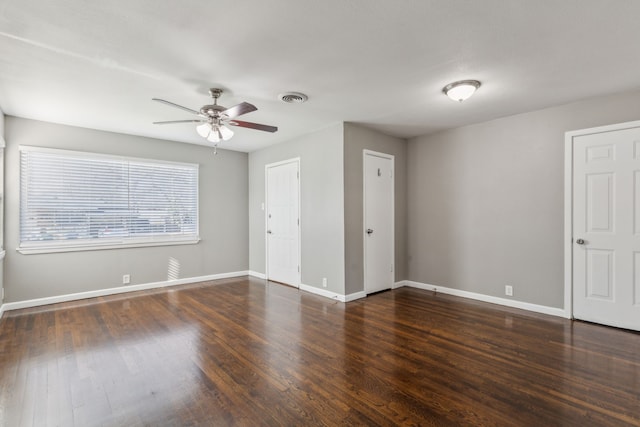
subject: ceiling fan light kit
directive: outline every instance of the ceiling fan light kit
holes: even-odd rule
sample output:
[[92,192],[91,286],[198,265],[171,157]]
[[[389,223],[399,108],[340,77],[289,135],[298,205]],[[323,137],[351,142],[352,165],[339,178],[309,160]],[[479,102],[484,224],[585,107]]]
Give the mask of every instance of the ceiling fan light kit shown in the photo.
[[477,80],[461,80],[449,84],[444,87],[442,91],[451,99],[455,101],[461,102],[467,99],[472,96],[475,92],[482,84]]
[[209,123],[204,123],[197,126],[196,125],[196,130],[199,135],[204,138],[208,138],[209,134],[211,133],[212,127]]
[[218,88],[210,88],[209,93],[214,100],[213,105],[205,105],[198,111],[162,99],[154,98],[152,100],[186,111],[199,117],[198,119],[178,120],[155,122],[153,124],[196,123],[201,123],[196,126],[196,132],[202,137],[215,144],[215,148],[220,141],[228,141],[233,137],[234,133],[228,126],[235,126],[275,133],[279,129],[274,126],[264,125],[256,123],[235,120],[236,117],[257,110],[254,105],[246,102],[241,103],[229,108],[218,105],[217,101],[223,92],[223,90]]
[[221,140],[226,141],[233,137],[234,133],[231,129],[223,125],[213,125],[209,123],[206,123],[196,126],[196,130],[199,135],[208,140],[212,142],[217,143],[221,141]]

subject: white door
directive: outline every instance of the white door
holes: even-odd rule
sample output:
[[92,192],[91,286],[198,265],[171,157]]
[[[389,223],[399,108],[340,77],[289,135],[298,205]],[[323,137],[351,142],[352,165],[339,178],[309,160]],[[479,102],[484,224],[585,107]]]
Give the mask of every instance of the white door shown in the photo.
[[266,227],[267,279],[299,287],[300,283],[300,266],[299,187],[299,161],[297,159],[266,166]]
[[633,128],[573,136],[573,312],[575,318],[628,329],[640,330],[640,128]]
[[394,178],[393,173],[394,157],[390,155],[364,150],[364,231],[364,289],[367,294],[391,288],[394,282],[393,264],[394,260]]

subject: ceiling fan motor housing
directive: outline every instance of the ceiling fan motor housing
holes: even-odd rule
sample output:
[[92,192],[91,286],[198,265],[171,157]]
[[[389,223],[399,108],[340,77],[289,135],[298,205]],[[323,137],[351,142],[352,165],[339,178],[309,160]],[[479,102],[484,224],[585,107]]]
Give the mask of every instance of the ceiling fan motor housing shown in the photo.
[[226,107],[215,104],[211,105],[207,105],[203,106],[200,110],[201,113],[208,116],[214,117],[218,115],[222,112],[226,110]]
[[214,99],[214,105],[207,105],[203,106],[200,110],[201,113],[210,117],[213,118],[219,117],[221,112],[226,110],[226,108],[217,104],[217,101],[223,92],[223,90],[219,88],[210,88],[209,91],[210,96]]

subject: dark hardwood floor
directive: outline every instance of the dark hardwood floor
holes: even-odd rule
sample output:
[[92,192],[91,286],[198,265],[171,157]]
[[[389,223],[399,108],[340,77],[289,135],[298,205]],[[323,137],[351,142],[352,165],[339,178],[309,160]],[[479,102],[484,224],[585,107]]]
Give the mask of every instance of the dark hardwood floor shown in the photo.
[[82,426],[355,425],[640,426],[640,334],[596,325],[556,318],[410,288],[401,288],[345,304],[256,279],[238,278],[7,312],[0,322],[0,426]]

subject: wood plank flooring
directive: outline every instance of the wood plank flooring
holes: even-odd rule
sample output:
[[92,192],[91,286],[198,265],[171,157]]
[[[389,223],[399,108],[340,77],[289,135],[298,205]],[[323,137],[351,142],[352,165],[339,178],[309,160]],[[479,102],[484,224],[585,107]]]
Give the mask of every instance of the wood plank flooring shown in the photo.
[[640,334],[521,311],[411,288],[393,290],[345,304],[253,278],[238,278],[7,312],[0,322],[0,426],[187,426],[330,425],[609,426],[640,425]]

